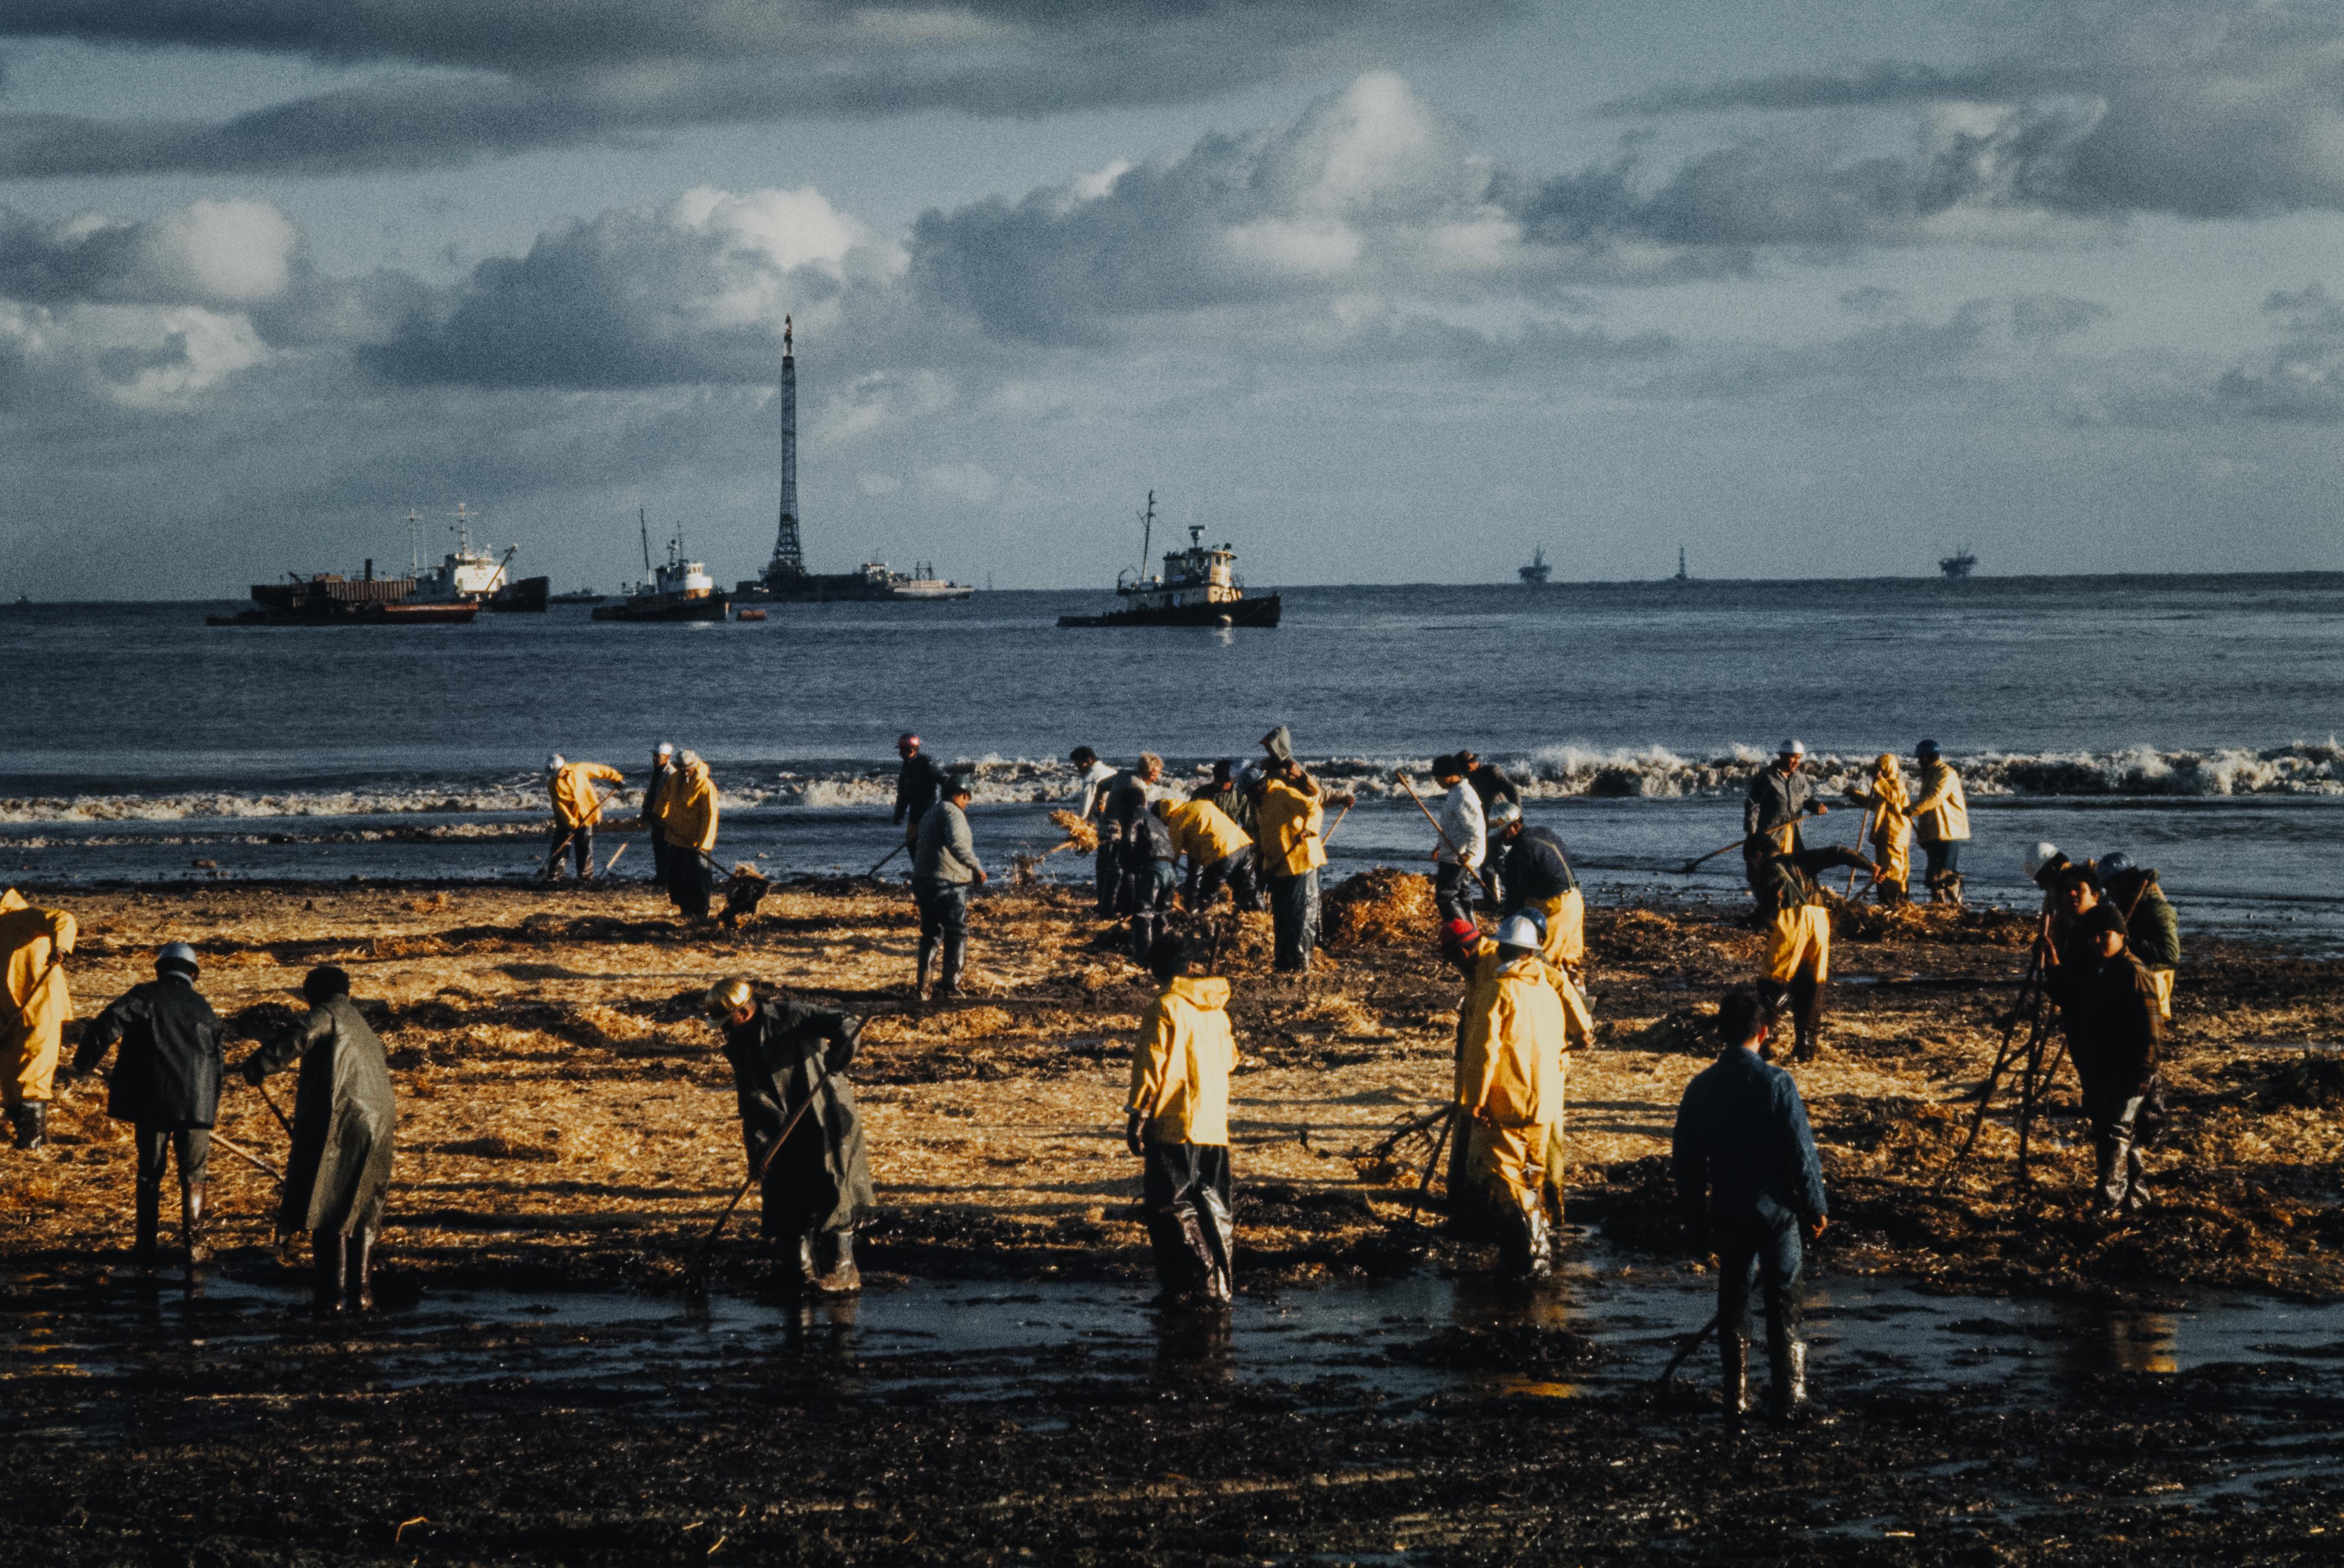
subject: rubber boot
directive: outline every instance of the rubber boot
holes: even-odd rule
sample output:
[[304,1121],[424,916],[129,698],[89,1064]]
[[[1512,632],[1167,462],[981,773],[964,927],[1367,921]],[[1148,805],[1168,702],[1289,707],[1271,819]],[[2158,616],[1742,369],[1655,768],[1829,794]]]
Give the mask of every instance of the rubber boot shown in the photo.
[[1749,1340],[1746,1336],[1728,1333],[1720,1337],[1723,1415],[1730,1424],[1739,1426],[1749,1413],[1748,1369]]
[[142,1269],[152,1269],[157,1261],[158,1247],[160,1197],[160,1183],[151,1184],[141,1180],[136,1188],[136,1229],[132,1259],[134,1264]]
[[1526,1276],[1534,1282],[1543,1282],[1551,1279],[1554,1270],[1554,1258],[1552,1231],[1545,1213],[1541,1210],[1532,1210],[1528,1216],[1528,1254]]
[[853,1253],[853,1231],[823,1232],[810,1239],[811,1255],[819,1267],[809,1284],[816,1295],[839,1296],[859,1293],[862,1281]]
[[965,936],[949,932],[944,936],[942,948],[942,973],[935,993],[939,998],[958,996],[965,961],[966,940]]
[[801,1232],[797,1237],[793,1249],[795,1259],[795,1284],[802,1290],[813,1289],[819,1273],[814,1249],[813,1236],[809,1232]]
[[46,1101],[28,1101],[16,1108],[12,1114],[15,1125],[14,1148],[22,1151],[36,1150],[45,1146]]
[[1819,1027],[1798,1023],[1794,1027],[1794,1043],[1791,1059],[1795,1063],[1808,1063],[1815,1059],[1821,1053]]
[[206,1237],[207,1182],[182,1183],[182,1236],[187,1266],[191,1270],[210,1262],[211,1253]]
[[915,977],[913,998],[915,1003],[924,1002],[928,997],[929,972],[935,957],[935,943],[934,937],[923,935],[918,940]]
[[344,1303],[347,1310],[353,1313],[371,1311],[374,1302],[371,1288],[371,1254],[379,1233],[374,1228],[369,1227],[354,1232],[346,1239],[345,1249]]
[[311,1237],[313,1254],[313,1309],[320,1317],[340,1316],[345,1310],[345,1284],[349,1256],[346,1239],[338,1234],[313,1231]]
[[1776,1425],[1790,1426],[1803,1424],[1813,1420],[1816,1412],[1806,1390],[1806,1346],[1803,1341],[1793,1340],[1775,1351],[1770,1347],[1771,1378],[1768,1415]]

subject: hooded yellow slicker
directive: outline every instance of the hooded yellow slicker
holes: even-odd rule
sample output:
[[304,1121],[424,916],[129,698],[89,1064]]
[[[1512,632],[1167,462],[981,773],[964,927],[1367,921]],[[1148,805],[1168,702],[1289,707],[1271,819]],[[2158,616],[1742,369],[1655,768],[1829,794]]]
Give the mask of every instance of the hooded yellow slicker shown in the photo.
[[10,1108],[26,1103],[50,1100],[64,1023],[71,1016],[72,1005],[61,960],[75,950],[78,922],[67,912],[34,907],[13,887],[0,895],[0,976],[6,997],[0,1004],[0,1103]]
[[1910,802],[1897,758],[1892,754],[1881,754],[1876,760],[1866,794],[1874,814],[1870,835],[1881,882],[1905,884],[1909,875],[1911,828]]
[[1237,1055],[1226,1008],[1231,991],[1228,980],[1216,976],[1180,976],[1171,979],[1147,1007],[1133,1056],[1128,1110],[1146,1118],[1147,1138],[1155,1142],[1227,1146],[1228,1081]]
[[1950,764],[1940,759],[1926,764],[1921,774],[1922,795],[1909,809],[1920,839],[1924,844],[1967,840],[1970,836],[1965,790],[1961,779]]
[[1161,814],[1177,854],[1186,855],[1198,867],[1211,864],[1250,845],[1253,841],[1244,829],[1209,800],[1195,800],[1168,805]]
[[1322,843],[1323,808],[1320,795],[1300,789],[1282,779],[1271,779],[1265,787],[1258,814],[1261,859],[1265,871],[1276,876],[1298,876],[1327,863]]
[[1506,958],[1486,943],[1468,999],[1456,1083],[1455,1103],[1472,1118],[1472,1154],[1506,1189],[1510,1200],[1527,1211],[1539,1207],[1553,1154],[1553,1130],[1563,1112],[1568,1027],[1564,1002],[1555,987],[1553,973],[1533,954]]
[[561,825],[565,828],[599,824],[601,819],[602,799],[594,787],[595,781],[605,781],[614,784],[623,784],[623,774],[609,765],[593,763],[571,763],[555,772],[550,779],[550,792],[553,808]]
[[707,764],[693,752],[680,753],[676,779],[661,794],[656,810],[665,842],[706,854],[715,848],[720,811]]

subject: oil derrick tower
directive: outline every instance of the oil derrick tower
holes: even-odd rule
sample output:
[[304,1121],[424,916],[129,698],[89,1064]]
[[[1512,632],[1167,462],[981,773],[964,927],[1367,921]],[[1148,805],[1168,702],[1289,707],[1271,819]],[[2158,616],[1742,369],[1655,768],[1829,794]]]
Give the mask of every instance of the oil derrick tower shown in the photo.
[[765,575],[769,582],[804,576],[806,572],[800,535],[797,511],[797,436],[795,418],[796,397],[793,323],[786,315],[780,388],[781,420],[781,475],[779,521],[776,545]]

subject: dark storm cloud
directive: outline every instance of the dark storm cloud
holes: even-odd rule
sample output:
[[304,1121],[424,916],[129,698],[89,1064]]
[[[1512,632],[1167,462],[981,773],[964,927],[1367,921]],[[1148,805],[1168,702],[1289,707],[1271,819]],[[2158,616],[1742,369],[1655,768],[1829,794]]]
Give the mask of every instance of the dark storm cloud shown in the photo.
[[1205,97],[1400,40],[1450,35],[1520,8],[1515,0],[1107,0],[1100,5],[991,0],[944,5],[812,0],[752,5],[734,0],[584,0],[561,6],[387,0],[353,5],[154,0],[34,0],[0,10],[0,35],[278,53],[338,66],[413,66],[479,75],[379,78],[219,121],[116,121],[52,115],[0,116],[0,177],[57,177],[134,173],[250,171],[328,173],[458,166],[529,149],[702,126],[955,109],[983,116],[1015,116]]
[[2344,305],[2316,282],[2299,290],[2273,292],[2264,303],[2264,311],[2280,329],[2280,342],[2256,364],[2231,369],[2216,384],[2214,408],[2220,414],[2271,420],[2329,423],[2344,421]]

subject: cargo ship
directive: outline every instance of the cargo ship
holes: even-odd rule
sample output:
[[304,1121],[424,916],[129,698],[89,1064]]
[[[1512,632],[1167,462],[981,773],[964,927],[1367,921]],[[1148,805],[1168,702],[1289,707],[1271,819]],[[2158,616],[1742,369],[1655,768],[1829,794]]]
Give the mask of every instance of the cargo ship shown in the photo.
[[[1248,598],[1235,571],[1233,544],[1209,547],[1201,544],[1203,528],[1192,525],[1188,548],[1165,553],[1161,574],[1147,575],[1127,572],[1119,578],[1116,591],[1125,607],[1098,614],[1061,616],[1060,628],[1162,626],[1233,627],[1275,627],[1280,622],[1281,601],[1278,594]],[[1152,490],[1143,514],[1143,562],[1150,547],[1155,513]]]
[[646,515],[638,511],[647,578],[626,592],[617,603],[598,605],[591,612],[592,620],[644,622],[723,622],[731,609],[727,596],[717,591],[702,562],[684,557],[680,529],[669,541],[667,562],[654,567],[650,557]]
[[207,617],[207,625],[400,625],[468,623],[479,613],[480,602],[470,599],[419,602],[413,600],[413,577],[377,577],[370,559],[359,577],[325,572],[308,577],[289,572],[286,582],[253,585],[249,590],[254,607],[232,615]]
[[[456,515],[457,546],[434,567],[423,568],[419,561],[409,569],[413,583],[409,602],[442,604],[468,601],[499,612],[544,612],[550,599],[550,579],[542,576],[515,581],[508,575],[518,547],[510,547],[500,559],[485,541],[476,550],[470,537],[468,506],[460,501]],[[420,528],[419,515],[411,510],[407,519],[411,531]]]

